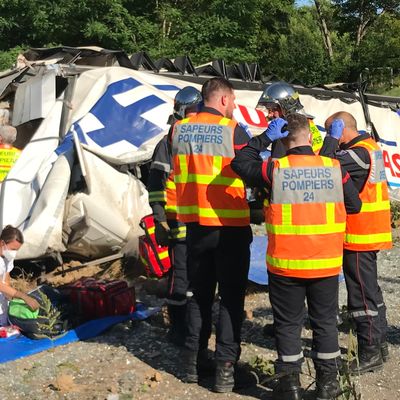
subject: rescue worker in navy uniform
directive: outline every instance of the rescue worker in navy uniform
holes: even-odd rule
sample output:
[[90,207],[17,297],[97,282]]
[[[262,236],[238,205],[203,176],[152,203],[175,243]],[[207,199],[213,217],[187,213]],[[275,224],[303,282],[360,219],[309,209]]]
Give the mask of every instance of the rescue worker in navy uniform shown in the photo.
[[[173,178],[172,157],[168,135],[165,135],[155,148],[149,173],[148,182],[149,202],[152,208],[155,224],[155,235],[157,243],[162,246],[168,246],[172,267],[169,272],[168,279],[167,309],[170,321],[170,327],[168,335],[170,341],[177,345],[183,345],[186,331],[185,317],[186,313],[186,295],[188,284],[187,276],[186,225],[177,220],[176,211],[176,191]],[[187,86],[179,91],[175,97],[173,115],[170,119],[171,123],[197,113],[199,105],[202,100],[200,91],[193,87]]]
[[[317,155],[322,146],[322,137],[317,127],[313,121],[314,117],[304,111],[304,106],[300,103],[299,94],[289,83],[283,81],[279,81],[271,84],[264,90],[257,104],[256,108],[262,109],[266,109],[268,114],[267,117],[268,121],[278,118],[283,118],[292,113],[299,113],[305,115],[309,121],[311,136],[311,142],[313,150]],[[286,150],[281,140],[277,140],[272,143],[272,148],[271,152],[273,158],[278,158],[282,157],[286,154]]]
[[[269,277],[269,294],[273,312],[275,336],[278,358],[274,364],[279,382],[273,389],[273,398],[277,400],[298,400],[303,397],[299,376],[303,359],[301,333],[305,308],[304,303],[307,298],[309,318],[313,334],[312,351],[316,373],[316,399],[323,400],[335,398],[341,392],[337,378],[339,350],[336,320],[338,283],[338,277],[342,264],[342,253],[346,214],[359,212],[361,204],[357,191],[348,174],[336,160],[315,155],[309,141],[309,122],[303,114],[289,114],[286,121],[280,118],[271,122],[265,133],[250,140],[248,145],[238,152],[231,165],[248,185],[264,185],[270,193],[266,201],[265,217],[268,236],[267,265]],[[271,142],[282,138],[287,150],[285,158],[262,161],[258,154],[269,146]]]
[[351,373],[357,374],[380,369],[389,356],[386,334],[387,329],[386,310],[381,289],[378,283],[377,272],[377,254],[379,250],[392,248],[390,208],[389,197],[382,152],[379,146],[368,133],[359,134],[355,118],[347,112],[338,112],[329,117],[326,121],[325,126],[330,134],[326,136],[320,153],[336,158],[349,173],[360,195],[362,202],[362,208],[359,214],[348,216],[344,248],[343,270],[348,294],[348,311],[355,321],[358,344],[358,363],[356,359],[350,366]]
[[[215,358],[216,364],[214,392],[231,392],[234,385],[234,367],[240,356],[241,330],[243,320],[244,302],[250,258],[250,244],[252,240],[252,233],[249,223],[249,211],[243,182],[232,170],[230,164],[237,150],[244,146],[249,140],[247,133],[232,119],[235,96],[232,84],[224,78],[212,78],[204,83],[202,90],[204,106],[196,116],[179,121],[175,124],[172,139],[174,175],[177,192],[177,209],[178,219],[185,223],[187,227],[189,294],[187,310],[188,333],[183,354],[186,371],[184,380],[189,383],[198,382],[199,374],[197,361],[207,350],[212,324],[212,310],[217,284],[220,300],[217,321]],[[201,335],[201,330],[208,331],[209,335]]]

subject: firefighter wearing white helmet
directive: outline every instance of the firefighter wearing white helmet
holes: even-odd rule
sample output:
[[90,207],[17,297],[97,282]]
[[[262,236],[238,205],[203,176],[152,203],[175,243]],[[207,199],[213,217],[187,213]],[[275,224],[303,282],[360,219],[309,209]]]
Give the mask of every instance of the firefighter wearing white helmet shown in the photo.
[[323,140],[321,134],[313,121],[314,117],[311,115],[305,112],[304,108],[300,101],[299,94],[291,85],[283,81],[275,82],[265,88],[257,104],[257,108],[265,108],[268,112],[267,118],[270,120],[281,117],[284,117],[290,114],[297,113],[305,115],[309,121],[311,136],[311,142],[314,153],[318,154],[320,149],[321,149]]

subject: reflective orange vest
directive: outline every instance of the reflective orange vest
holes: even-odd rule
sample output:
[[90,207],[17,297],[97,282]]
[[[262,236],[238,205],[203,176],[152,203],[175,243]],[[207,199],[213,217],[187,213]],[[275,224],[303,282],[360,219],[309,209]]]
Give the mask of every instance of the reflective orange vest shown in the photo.
[[379,146],[371,137],[356,143],[352,146],[348,152],[356,162],[364,164],[358,157],[352,149],[358,147],[362,147],[369,151],[370,159],[369,174],[365,184],[360,193],[360,197],[362,204],[360,213],[347,215],[347,224],[344,247],[346,249],[356,251],[374,251],[384,249],[388,249],[392,247],[391,221],[390,212],[390,205],[388,189],[382,152]]
[[172,145],[177,201],[177,211],[178,219],[182,222],[197,222],[201,225],[212,226],[245,226],[249,224],[249,211],[246,199],[244,184],[237,174],[233,172],[230,163],[234,156],[234,130],[237,123],[230,119],[209,113],[201,112],[194,116],[177,122],[174,127],[172,138]]
[[272,273],[284,276],[300,278],[317,278],[333,276],[339,274],[342,264],[343,243],[345,230],[346,213],[344,203],[341,167],[338,161],[327,157],[308,155],[289,155],[274,161],[271,197],[270,201],[265,201],[265,207],[266,228],[268,235],[268,246],[266,259],[268,270]]
[[3,144],[0,144],[0,182],[2,182],[6,177],[8,173],[17,160],[21,153],[22,152],[18,149],[12,146]]

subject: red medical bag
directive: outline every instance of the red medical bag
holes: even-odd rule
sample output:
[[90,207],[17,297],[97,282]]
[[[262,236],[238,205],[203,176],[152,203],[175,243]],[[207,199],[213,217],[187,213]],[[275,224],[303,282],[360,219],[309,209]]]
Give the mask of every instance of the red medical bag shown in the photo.
[[135,311],[135,295],[133,287],[128,287],[127,281],[119,280],[113,280],[109,281],[101,280],[97,280],[93,278],[81,278],[75,282],[59,288],[63,294],[68,296],[71,303],[75,305],[78,313],[83,319],[87,320],[101,318],[108,316],[129,314]]
[[155,237],[155,224],[152,214],[141,218],[140,225],[146,234],[139,237],[139,252],[141,260],[145,267],[147,275],[153,277],[162,277],[171,268],[171,264],[168,252],[168,246],[159,246],[157,243]]

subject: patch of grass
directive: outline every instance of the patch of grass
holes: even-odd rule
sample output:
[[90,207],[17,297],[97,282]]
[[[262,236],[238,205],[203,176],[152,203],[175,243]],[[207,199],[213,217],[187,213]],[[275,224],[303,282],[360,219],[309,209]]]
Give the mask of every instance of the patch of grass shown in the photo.
[[356,360],[358,365],[358,353],[357,340],[352,330],[348,334],[348,344],[346,365],[342,370],[339,377],[339,381],[342,392],[341,398],[347,400],[361,400],[361,393],[358,392],[357,388],[352,376],[350,374],[349,368],[351,363]]

